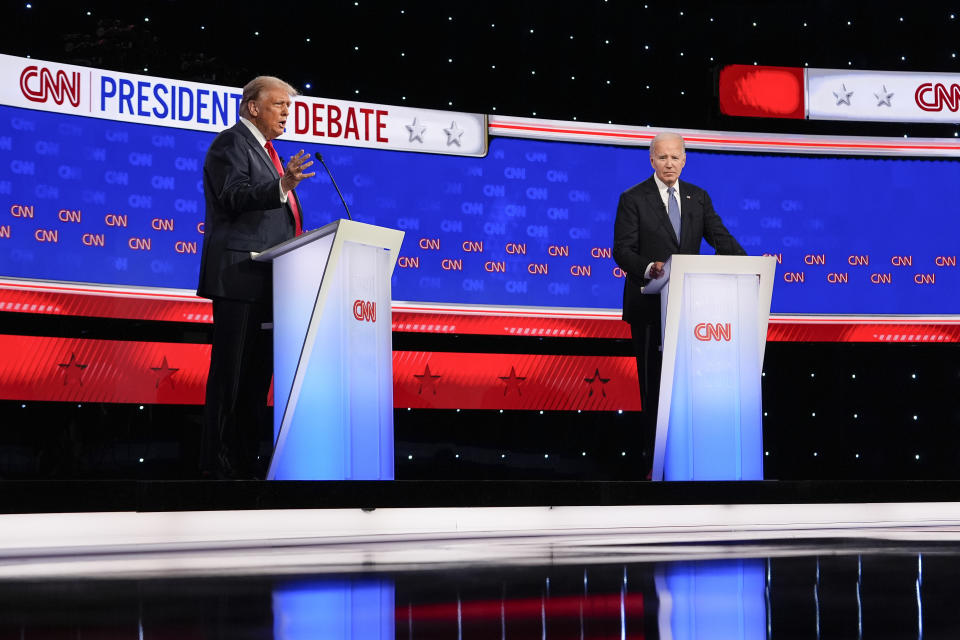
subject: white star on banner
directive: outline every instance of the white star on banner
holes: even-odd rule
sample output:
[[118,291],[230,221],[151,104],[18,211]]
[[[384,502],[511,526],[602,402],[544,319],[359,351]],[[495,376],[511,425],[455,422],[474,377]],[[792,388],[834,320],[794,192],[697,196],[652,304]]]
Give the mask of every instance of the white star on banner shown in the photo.
[[458,127],[455,121],[452,121],[450,128],[446,128],[442,130],[447,134],[447,144],[448,146],[454,143],[461,147],[461,137],[465,131]]
[[884,84],[882,90],[879,94],[877,93],[874,94],[878,101],[877,105],[878,107],[884,105],[890,107],[892,106],[891,99],[895,93],[892,92],[888,92]]
[[842,84],[842,89],[840,93],[834,91],[833,94],[837,100],[836,107],[842,104],[846,104],[847,106],[851,106],[850,99],[854,92],[846,90],[845,84]]
[[415,116],[413,123],[405,126],[410,133],[410,136],[408,142],[412,142],[416,140],[420,141],[422,143],[424,142],[423,137],[425,131],[427,127],[424,125],[418,124],[418,120]]

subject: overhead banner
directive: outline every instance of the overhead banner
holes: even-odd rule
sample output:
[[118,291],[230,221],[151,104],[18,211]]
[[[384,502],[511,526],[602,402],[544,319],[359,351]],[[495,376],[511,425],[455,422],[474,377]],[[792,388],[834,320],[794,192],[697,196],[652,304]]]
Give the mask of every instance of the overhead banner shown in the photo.
[[[241,94],[240,88],[159,78],[49,62],[0,54],[0,104],[10,106],[118,121],[211,132],[218,132],[236,123]],[[293,101],[284,140],[308,143],[483,157],[487,148],[487,125],[485,115],[423,109],[303,96],[297,96]]]
[[960,121],[960,74],[924,72],[875,71],[840,69],[819,69],[742,65],[730,65],[722,69],[719,78],[719,100],[722,113],[736,116],[804,119],[897,122],[943,122],[954,123]]

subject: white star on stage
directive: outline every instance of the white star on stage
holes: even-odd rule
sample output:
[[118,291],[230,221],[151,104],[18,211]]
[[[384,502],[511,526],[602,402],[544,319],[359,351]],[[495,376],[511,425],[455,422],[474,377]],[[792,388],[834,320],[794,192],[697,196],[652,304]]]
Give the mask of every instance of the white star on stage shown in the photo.
[[455,121],[452,121],[450,128],[446,128],[442,130],[448,135],[447,142],[448,146],[454,143],[461,147],[461,137],[465,131],[458,127]]
[[418,120],[415,116],[413,123],[405,126],[410,133],[410,136],[408,142],[412,142],[418,140],[422,143],[424,142],[423,137],[425,131],[427,127],[424,125],[418,124]]
[[883,84],[881,93],[876,93],[874,94],[878,101],[877,105],[878,107],[884,105],[890,107],[892,106],[891,99],[895,93],[891,92],[888,92],[885,86]]
[[845,84],[842,84],[842,88],[841,92],[833,92],[833,94],[837,100],[836,107],[842,104],[851,105],[850,99],[854,92],[846,90]]

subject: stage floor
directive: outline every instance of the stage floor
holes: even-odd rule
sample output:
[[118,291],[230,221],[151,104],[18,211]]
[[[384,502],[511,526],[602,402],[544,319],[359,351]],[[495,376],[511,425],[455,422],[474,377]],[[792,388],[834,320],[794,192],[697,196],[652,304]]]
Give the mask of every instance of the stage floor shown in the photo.
[[[402,506],[422,499],[432,488],[418,484],[395,485],[378,499],[351,507],[339,503],[377,487],[337,482],[291,487],[243,483],[180,485],[181,501],[194,503],[202,493],[221,499],[226,495],[273,496],[273,506],[291,499],[278,497],[286,491],[319,491],[330,505],[295,508],[122,509],[123,497],[139,494],[139,506],[174,488],[141,486],[125,494],[121,484],[74,486],[71,491],[114,490],[73,513],[9,508],[0,520],[0,639],[13,638],[764,638],[956,637],[960,631],[954,586],[960,571],[960,503],[942,499],[957,487],[947,484],[803,486],[725,483],[674,486],[586,484],[552,506],[529,504],[534,494],[576,487],[555,485],[460,486],[460,506]],[[31,485],[19,484],[6,493],[6,505],[23,504]],[[55,493],[56,485],[32,486],[39,502]],[[732,489],[729,503],[707,502],[704,497]],[[874,496],[867,502],[841,501],[859,491]],[[797,500],[799,495],[834,495],[830,501]],[[889,499],[905,492],[916,496],[916,503]],[[483,493],[488,501],[509,504],[470,505]],[[628,494],[647,497],[646,503],[616,498]],[[592,493],[596,504],[577,504]],[[670,494],[687,499],[663,502]]]

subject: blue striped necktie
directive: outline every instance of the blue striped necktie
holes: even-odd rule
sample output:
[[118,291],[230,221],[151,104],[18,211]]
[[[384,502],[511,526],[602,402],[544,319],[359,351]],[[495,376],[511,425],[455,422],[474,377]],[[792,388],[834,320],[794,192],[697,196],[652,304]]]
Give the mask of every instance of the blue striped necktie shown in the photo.
[[668,215],[676,235],[679,244],[680,238],[680,209],[678,201],[675,195],[675,187],[669,187],[667,191],[668,195],[667,202]]

